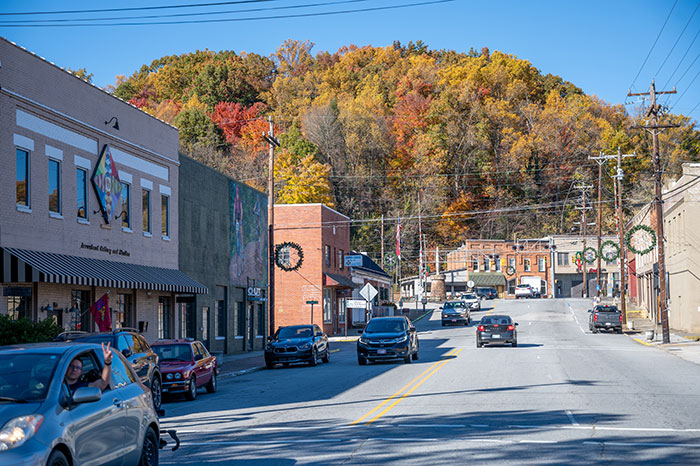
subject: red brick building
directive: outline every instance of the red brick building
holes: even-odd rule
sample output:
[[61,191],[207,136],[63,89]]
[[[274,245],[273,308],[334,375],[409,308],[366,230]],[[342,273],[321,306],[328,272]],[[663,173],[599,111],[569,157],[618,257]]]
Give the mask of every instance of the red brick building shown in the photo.
[[[320,326],[328,334],[344,333],[347,322],[346,298],[351,296],[352,289],[356,286],[350,278],[350,270],[344,266],[344,257],[350,251],[350,218],[322,204],[279,204],[274,206],[275,234],[274,238],[276,246],[288,242],[298,244],[303,252],[303,261],[299,270],[285,271],[279,268],[275,268],[275,325],[280,326],[314,323]],[[290,264],[296,264],[296,252],[290,247]],[[306,301],[315,301],[312,318],[312,305]]]

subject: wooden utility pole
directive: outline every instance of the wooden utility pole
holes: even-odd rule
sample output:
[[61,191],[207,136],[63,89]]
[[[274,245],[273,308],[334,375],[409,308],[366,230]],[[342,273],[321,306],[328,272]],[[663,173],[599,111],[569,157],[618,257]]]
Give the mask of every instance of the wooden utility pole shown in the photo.
[[269,322],[269,335],[273,335],[276,329],[275,326],[275,282],[274,278],[275,264],[274,224],[274,149],[279,146],[279,142],[274,136],[274,126],[272,121],[272,117],[269,117],[269,131],[263,134],[263,138],[269,143],[268,178],[268,237],[269,273],[268,292]]
[[381,267],[383,270],[385,265],[384,260],[384,216],[382,213],[381,220]]
[[582,203],[582,207],[576,209],[582,210],[581,224],[581,228],[583,243],[581,254],[582,254],[583,278],[583,282],[582,297],[587,299],[588,295],[587,262],[585,257],[586,243],[586,211],[589,207],[586,206],[586,191],[592,188],[592,185],[579,184],[574,188],[581,191]]
[[626,308],[626,256],[624,242],[624,228],[622,206],[622,186],[621,181],[623,177],[623,171],[621,165],[622,158],[636,156],[636,153],[628,154],[621,154],[621,150],[619,146],[616,154],[605,154],[601,153],[598,157],[588,157],[595,160],[599,163],[599,208],[598,219],[599,217],[598,238],[598,268],[600,269],[601,265],[600,242],[600,224],[601,220],[600,205],[600,184],[602,181],[602,165],[608,160],[617,160],[617,166],[616,175],[614,175],[614,202],[616,214],[616,223],[618,236],[620,255],[620,287],[621,311],[623,318],[623,325],[627,323]]
[[676,127],[680,125],[658,125],[658,116],[661,106],[656,103],[656,95],[665,94],[676,94],[675,88],[671,91],[655,91],[655,81],[652,80],[649,93],[632,93],[628,92],[628,96],[650,96],[651,104],[646,114],[646,118],[651,118],[652,125],[640,126],[652,134],[653,146],[653,163],[655,178],[655,204],[656,218],[657,256],[659,276],[659,311],[661,318],[662,331],[664,344],[670,343],[670,332],[668,318],[666,287],[666,277],[663,226],[662,174],[662,169],[659,150],[658,136],[659,130]]

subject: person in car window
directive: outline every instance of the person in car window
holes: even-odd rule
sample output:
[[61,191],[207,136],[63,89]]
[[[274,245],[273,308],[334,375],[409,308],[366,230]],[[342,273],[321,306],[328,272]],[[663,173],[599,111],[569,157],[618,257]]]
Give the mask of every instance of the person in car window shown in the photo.
[[102,342],[102,348],[105,364],[102,370],[101,378],[98,379],[92,382],[88,382],[80,379],[83,365],[81,358],[76,358],[71,361],[64,379],[72,395],[78,388],[85,387],[97,387],[103,391],[109,386],[111,378],[111,364],[113,355],[110,349],[110,342],[105,346]]

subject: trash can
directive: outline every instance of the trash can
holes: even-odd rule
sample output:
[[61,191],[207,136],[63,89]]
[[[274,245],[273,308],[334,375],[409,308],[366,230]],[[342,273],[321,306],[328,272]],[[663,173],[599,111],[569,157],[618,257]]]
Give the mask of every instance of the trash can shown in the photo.
[[646,333],[646,339],[650,341],[654,340],[654,333],[655,333],[653,329],[651,330],[647,330]]

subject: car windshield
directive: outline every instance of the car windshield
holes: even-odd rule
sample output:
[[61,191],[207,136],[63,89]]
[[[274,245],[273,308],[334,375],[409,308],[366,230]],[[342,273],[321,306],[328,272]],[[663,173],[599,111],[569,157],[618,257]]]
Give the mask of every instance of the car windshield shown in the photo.
[[406,324],[404,320],[394,319],[372,319],[367,325],[365,331],[369,333],[395,333],[404,332],[406,329]]
[[311,327],[287,327],[279,329],[277,338],[282,340],[284,339],[307,338],[311,338],[313,335],[313,331]]
[[612,305],[606,305],[602,306],[597,306],[596,309],[597,312],[619,312],[619,310],[616,306]]
[[192,361],[192,351],[189,344],[174,344],[170,345],[157,345],[153,346],[154,351],[158,354],[161,362],[166,361],[180,361],[187,362]]
[[457,302],[447,302],[444,304],[444,308],[446,309],[451,308],[464,308],[465,306],[465,304],[463,302],[459,301]]
[[60,355],[39,353],[19,354],[0,354],[0,403],[5,401],[26,402],[40,402],[44,400],[57,365],[60,359]]

